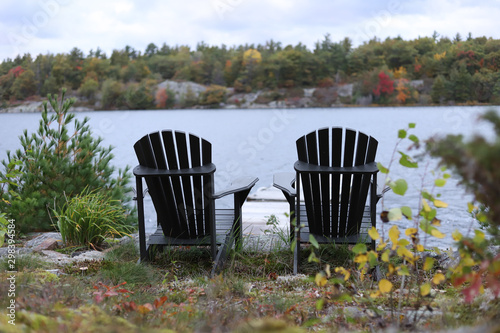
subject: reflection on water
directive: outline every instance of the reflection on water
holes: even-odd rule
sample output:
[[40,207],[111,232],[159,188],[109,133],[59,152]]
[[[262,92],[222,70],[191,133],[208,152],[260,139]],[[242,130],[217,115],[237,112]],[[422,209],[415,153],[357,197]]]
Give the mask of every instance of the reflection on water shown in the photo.
[[[216,188],[226,187],[233,178],[244,175],[258,176],[260,181],[255,188],[272,186],[272,175],[277,172],[293,171],[293,164],[296,159],[295,141],[298,137],[318,128],[336,126],[356,129],[374,137],[380,142],[376,160],[387,166],[393,155],[399,129],[406,128],[409,121],[418,124],[413,132],[421,139],[449,133],[459,133],[469,136],[477,132],[491,137],[493,130],[484,124],[477,121],[479,115],[488,108],[482,107],[418,107],[396,108],[380,108],[291,109],[263,110],[175,110],[153,111],[110,111],[77,113],[77,118],[90,117],[90,125],[94,133],[103,138],[103,144],[115,146],[113,164],[118,167],[133,166],[137,164],[132,145],[146,133],[166,129],[176,129],[197,134],[213,143],[213,160],[217,167],[216,178]],[[472,221],[466,211],[467,203],[471,198],[460,188],[455,179],[451,179],[445,188],[441,188],[442,200],[451,205],[439,216],[442,221],[441,231],[447,234],[446,240],[428,239],[428,246],[448,247],[451,243],[451,232],[457,228],[465,234],[470,230]],[[382,203],[388,208],[405,204],[416,210],[418,206],[417,190],[423,186],[427,188],[431,187],[433,179],[425,177],[436,163],[424,158],[420,163],[420,169],[410,172],[397,166],[397,160],[391,171],[391,178],[405,177],[410,186],[409,193],[403,198],[389,192]],[[6,150],[14,150],[20,146],[18,137],[25,128],[31,133],[38,128],[40,114],[0,114],[0,159],[6,158]],[[411,222],[403,221],[397,224],[402,229],[413,226]],[[150,206],[147,213],[150,220],[155,219]],[[379,226],[387,231],[391,225]],[[383,182],[384,175],[379,175],[379,183]],[[219,205],[227,205],[231,201],[223,202]]]

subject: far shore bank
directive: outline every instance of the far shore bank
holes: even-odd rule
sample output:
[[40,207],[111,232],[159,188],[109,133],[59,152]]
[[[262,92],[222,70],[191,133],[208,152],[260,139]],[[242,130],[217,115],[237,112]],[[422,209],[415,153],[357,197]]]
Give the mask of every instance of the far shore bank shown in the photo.
[[[241,110],[264,109],[297,109],[320,108],[329,108],[333,109],[342,108],[374,108],[397,107],[431,107],[454,106],[487,106],[496,107],[500,106],[496,104],[476,103],[468,102],[470,103],[458,103],[442,105],[443,104],[410,104],[406,105],[394,104],[385,105],[375,104],[362,105],[360,104],[341,104],[329,106],[282,106],[271,106],[264,104],[252,104],[243,106],[239,106],[232,104],[222,104],[216,108],[208,108],[200,106],[194,106],[191,108],[154,109],[139,110],[129,109],[104,109],[82,104],[83,103],[77,103],[71,108],[71,112],[90,112],[113,111],[146,111],[183,110],[201,109],[210,110],[226,110],[237,109]],[[0,113],[41,113],[43,110],[43,104],[45,100],[39,101],[29,101],[21,102],[11,105],[0,107]]]

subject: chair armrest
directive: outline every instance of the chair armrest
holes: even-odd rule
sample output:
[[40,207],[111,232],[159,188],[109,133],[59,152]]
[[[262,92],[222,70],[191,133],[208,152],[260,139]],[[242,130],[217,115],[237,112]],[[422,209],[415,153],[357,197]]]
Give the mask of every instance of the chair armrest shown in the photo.
[[374,174],[379,171],[376,163],[374,162],[358,166],[348,167],[334,167],[315,165],[300,161],[297,161],[294,165],[295,170],[304,173],[320,173],[343,174]]
[[184,169],[174,170],[159,169],[153,168],[148,167],[140,165],[136,166],[133,170],[133,174],[136,176],[147,177],[159,177],[182,176],[187,176],[204,175],[214,173],[216,169],[215,165],[212,162],[203,166],[196,167]]
[[273,175],[273,186],[279,189],[285,193],[287,195],[291,197],[295,197],[296,195],[296,189],[292,186],[295,182],[295,173],[291,173],[289,172],[287,173],[278,173]]
[[259,179],[255,177],[247,176],[249,177],[245,177],[239,178],[233,181],[229,187],[223,190],[216,193],[214,193],[213,197],[214,199],[218,199],[227,195],[234,194],[239,192],[248,191],[256,184]]

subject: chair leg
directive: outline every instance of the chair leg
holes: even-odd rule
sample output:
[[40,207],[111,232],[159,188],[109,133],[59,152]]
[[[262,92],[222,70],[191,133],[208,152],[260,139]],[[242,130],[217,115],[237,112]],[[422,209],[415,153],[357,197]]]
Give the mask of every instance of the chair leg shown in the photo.
[[371,273],[374,280],[378,282],[378,281],[382,280],[383,277],[379,266],[378,265],[371,269]]
[[143,200],[144,198],[143,194],[142,177],[136,177],[136,188],[137,196],[136,198],[137,202],[138,218],[139,240],[140,256],[139,261],[148,261],[150,258],[148,252],[146,237],[145,227],[144,210],[144,204]]
[[294,251],[293,264],[293,274],[296,275],[298,274],[300,259],[300,246],[297,241],[297,243],[296,247]]
[[234,223],[233,226],[228,234],[227,234],[223,244],[222,243],[220,247],[216,257],[214,263],[211,273],[211,277],[213,277],[221,272],[233,243],[237,237],[238,232],[237,228]]

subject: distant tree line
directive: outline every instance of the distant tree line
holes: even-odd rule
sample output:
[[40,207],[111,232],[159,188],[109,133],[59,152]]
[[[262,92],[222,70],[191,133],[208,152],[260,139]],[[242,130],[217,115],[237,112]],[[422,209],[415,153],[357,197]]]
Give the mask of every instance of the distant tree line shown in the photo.
[[[422,37],[407,41],[399,37],[382,40],[375,38],[354,48],[348,37],[335,43],[328,34],[310,50],[302,44],[284,46],[279,42],[271,40],[262,45],[210,46],[201,41],[194,50],[187,46],[170,46],[164,43],[160,48],[151,42],[143,52],[128,46],[121,50],[114,50],[109,56],[97,48],[86,55],[76,47],[67,54],[39,54],[35,59],[29,54],[5,60],[0,64],[0,104],[4,105],[59,92],[61,88],[66,88],[81,100],[90,104],[98,102],[102,108],[148,109],[153,108],[188,107],[195,104],[216,105],[227,97],[223,88],[231,87],[235,93],[251,92],[256,90],[267,91],[269,96],[280,97],[279,90],[316,87],[323,88],[316,93],[328,95],[328,88],[350,83],[354,85],[352,96],[341,101],[347,104],[356,103],[360,97],[370,96],[370,102],[376,104],[399,104],[500,103],[500,40],[483,37],[462,37],[458,34],[452,39],[434,34],[430,37]],[[157,84],[167,79],[196,82],[210,87],[198,100],[192,96],[180,102],[175,102],[172,91],[157,89]],[[414,80],[420,80],[421,86],[416,85]]]

